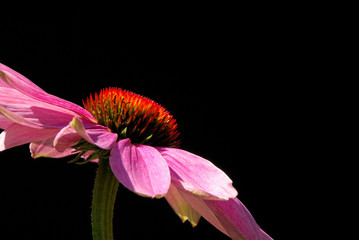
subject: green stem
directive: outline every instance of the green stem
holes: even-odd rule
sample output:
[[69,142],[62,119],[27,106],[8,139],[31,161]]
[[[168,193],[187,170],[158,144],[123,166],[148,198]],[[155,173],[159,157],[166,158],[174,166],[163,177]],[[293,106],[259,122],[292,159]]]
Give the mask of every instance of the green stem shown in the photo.
[[100,158],[96,177],[94,186],[92,204],[92,228],[93,240],[109,240],[113,239],[113,213],[115,200],[118,187],[119,183],[115,176],[114,176],[110,167],[108,158],[106,159]]

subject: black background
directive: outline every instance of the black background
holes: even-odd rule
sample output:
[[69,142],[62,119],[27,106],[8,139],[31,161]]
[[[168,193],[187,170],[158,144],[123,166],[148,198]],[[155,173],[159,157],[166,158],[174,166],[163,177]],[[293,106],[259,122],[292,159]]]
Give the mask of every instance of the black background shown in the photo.
[[[267,12],[265,7],[245,8],[238,11],[230,6],[222,7],[178,9],[170,7],[167,11],[129,8],[100,7],[94,5],[92,11],[63,8],[51,8],[23,14],[14,13],[1,19],[1,46],[0,61],[28,78],[47,92],[81,105],[88,95],[106,87],[119,87],[147,96],[167,108],[177,120],[181,134],[182,148],[209,159],[231,177],[239,193],[238,197],[249,209],[260,226],[275,239],[286,239],[291,227],[291,219],[295,216],[296,206],[293,202],[299,193],[293,194],[292,189],[298,187],[290,180],[302,156],[299,150],[306,145],[298,140],[305,130],[301,104],[307,93],[301,91],[300,70],[293,67],[300,61],[295,57],[302,46],[295,35],[289,32],[290,24],[284,25],[285,20]],[[1,217],[7,221],[1,226],[3,235],[12,234],[14,239],[91,239],[90,207],[91,195],[96,168],[95,164],[80,166],[65,163],[70,159],[32,159],[27,145],[1,152],[1,197],[4,202],[1,206]],[[188,223],[182,224],[164,199],[154,200],[140,197],[120,186],[115,211],[115,238],[130,234],[131,239],[229,239],[202,219],[194,230]]]

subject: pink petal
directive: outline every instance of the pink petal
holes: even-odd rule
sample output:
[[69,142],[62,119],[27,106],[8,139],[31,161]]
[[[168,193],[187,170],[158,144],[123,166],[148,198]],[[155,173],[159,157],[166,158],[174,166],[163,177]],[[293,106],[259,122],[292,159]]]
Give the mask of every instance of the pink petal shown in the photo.
[[6,66],[0,63],[0,79],[4,80],[2,81],[0,81],[0,86],[6,86],[11,80],[12,79],[8,80],[8,78],[11,78],[11,75],[15,78],[19,79],[19,84],[22,84],[24,88],[25,87],[31,89],[32,89],[35,91],[44,92],[43,90],[34,84],[29,80],[20,74]]
[[219,230],[233,239],[245,239],[249,240],[262,239],[262,235],[261,231],[259,227],[250,213],[242,203],[237,199],[231,199],[227,201],[209,200],[202,199],[188,192],[181,190],[179,191],[183,197],[191,207],[192,207],[199,213],[209,222]]
[[65,150],[66,149],[71,148],[72,144],[73,146],[75,142],[82,138],[71,125],[71,122],[69,125],[61,129],[56,136],[53,142],[53,144],[57,151],[61,152]]
[[12,125],[6,128],[0,135],[0,151],[1,151],[17,146],[25,144],[31,142],[44,140],[53,137],[57,134],[58,130],[59,129],[36,129],[21,125],[17,124],[12,124]]
[[262,239],[263,240],[273,240],[268,234],[261,229],[260,228]]
[[30,148],[31,156],[34,158],[43,157],[56,158],[60,158],[68,156],[75,154],[74,149],[70,148],[65,149],[61,152],[56,149],[53,145],[54,138],[50,138],[42,141],[34,142],[30,144]]
[[233,198],[237,196],[237,191],[233,188],[231,179],[222,171],[210,162],[207,160],[189,152],[180,149],[172,148],[162,148],[157,148],[158,150],[166,160],[170,168],[172,181],[177,187],[184,189],[202,197],[210,199],[217,199],[228,200],[229,198]]
[[[32,122],[7,110],[0,105],[0,113],[4,118],[8,119],[11,123],[15,123],[26,126],[34,128],[42,129],[45,127],[38,124]],[[10,125],[3,123],[7,127],[3,127],[6,128]]]
[[132,145],[130,139],[125,139],[118,142],[112,150],[110,156],[110,165],[115,176],[124,186],[140,195],[151,197],[151,198],[164,196],[168,191],[170,183],[170,174],[168,166],[165,160],[159,152],[155,148],[144,145]]
[[217,217],[232,239],[262,240],[262,235],[259,227],[250,213],[244,205],[237,199],[231,199],[227,201],[219,201],[203,200],[206,204]]
[[90,120],[96,123],[96,120],[88,111],[81,107],[75,104],[57,97],[49,94],[44,91],[29,80],[20,74],[4,65],[0,63],[0,86],[15,89],[21,93],[32,98],[40,101],[46,103],[66,109],[71,111],[77,115],[81,116]]
[[103,149],[110,149],[116,144],[117,138],[118,137],[116,133],[111,133],[108,128],[105,127],[100,125],[94,124],[90,124],[86,126],[85,126],[81,120],[75,117],[70,124],[71,127],[75,129],[77,133],[87,141]]
[[6,118],[2,115],[1,116],[1,111],[0,114],[0,129],[5,129],[10,126],[13,122]]
[[178,189],[178,191],[181,195],[182,197],[187,203],[189,205],[196,211],[204,218],[215,227],[222,232],[227,235],[229,235],[224,227],[217,217],[206,204],[203,199],[197,196],[196,196],[189,192],[183,191],[185,190]]
[[21,93],[14,89],[0,87],[0,112],[2,112],[5,117],[17,123],[31,127],[50,127],[61,128],[67,125],[72,119],[75,115],[73,112],[63,108],[58,107],[54,105],[42,102],[29,97]]
[[184,200],[179,191],[173,184],[171,184],[169,189],[165,196],[165,198],[175,212],[180,218],[184,223],[187,220],[191,223],[194,228],[197,225],[201,215],[197,212]]

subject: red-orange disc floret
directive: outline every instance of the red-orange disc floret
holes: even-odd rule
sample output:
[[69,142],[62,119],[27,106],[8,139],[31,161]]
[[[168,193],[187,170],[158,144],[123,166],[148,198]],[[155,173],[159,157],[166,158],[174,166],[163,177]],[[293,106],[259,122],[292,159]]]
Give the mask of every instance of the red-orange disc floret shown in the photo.
[[135,93],[117,88],[107,88],[101,90],[99,94],[95,93],[94,98],[91,94],[84,103],[84,107],[97,119],[99,124],[110,128],[112,132],[118,133],[119,139],[130,138],[132,143],[144,144],[154,146],[178,147],[180,143],[178,139],[179,133],[177,129],[176,121],[165,108],[152,100]]

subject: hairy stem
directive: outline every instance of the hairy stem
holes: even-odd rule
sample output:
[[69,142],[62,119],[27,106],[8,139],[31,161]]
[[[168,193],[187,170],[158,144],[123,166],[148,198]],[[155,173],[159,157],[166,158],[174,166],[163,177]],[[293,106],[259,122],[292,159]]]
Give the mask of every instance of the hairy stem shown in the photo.
[[113,240],[113,217],[114,205],[117,191],[119,183],[113,174],[111,169],[109,165],[109,160],[105,158],[100,158],[96,177],[94,186],[92,204],[92,228],[93,240]]

